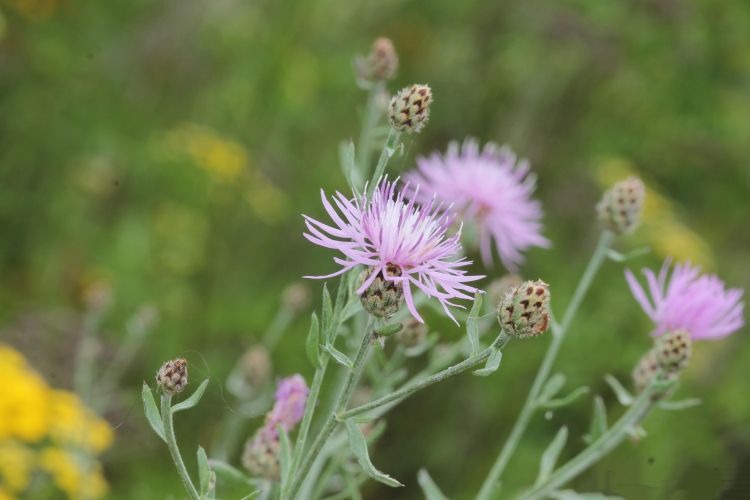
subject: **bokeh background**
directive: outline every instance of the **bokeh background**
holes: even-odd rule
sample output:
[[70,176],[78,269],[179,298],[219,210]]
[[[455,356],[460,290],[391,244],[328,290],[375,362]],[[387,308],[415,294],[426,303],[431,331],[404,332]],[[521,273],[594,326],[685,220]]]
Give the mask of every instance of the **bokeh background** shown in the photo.
[[[429,125],[393,164],[395,170],[411,168],[414,156],[445,148],[449,141],[470,136],[511,145],[539,174],[538,196],[545,206],[545,233],[555,244],[550,250],[531,250],[522,275],[551,283],[556,311],[564,307],[597,239],[592,210],[603,188],[631,172],[641,175],[650,188],[645,226],[616,245],[624,251],[649,245],[654,251],[627,264],[632,267],[657,266],[665,255],[688,259],[723,277],[731,286],[750,287],[750,3],[739,1],[696,0],[439,1],[184,0],[109,2],[86,0],[2,0],[0,6],[0,341],[19,349],[52,387],[73,389],[76,350],[92,295],[111,294],[111,307],[102,320],[97,351],[103,373],[135,310],[147,303],[158,308],[160,321],[123,377],[122,396],[103,415],[114,429],[114,441],[101,458],[111,498],[180,498],[180,485],[165,448],[147,427],[139,401],[140,387],[166,359],[181,355],[190,359],[192,380],[213,378],[199,408],[182,414],[176,426],[185,450],[212,443],[223,419],[236,408],[223,383],[242,351],[258,342],[275,315],[283,287],[305,275],[332,272],[331,254],[304,241],[300,213],[320,216],[319,189],[346,189],[337,158],[339,141],[357,136],[366,93],[355,85],[351,61],[378,36],[392,37],[402,62],[391,91],[413,82],[430,83],[436,96]],[[750,407],[746,384],[750,350],[746,328],[724,341],[698,345],[677,397],[700,397],[703,405],[678,413],[656,412],[646,422],[648,437],[638,444],[627,443],[571,485],[577,489],[648,499],[747,498],[750,494]],[[415,472],[424,465],[451,498],[468,498],[475,493],[516,417],[549,338],[510,345],[499,372],[487,379],[463,375],[421,393],[392,411],[386,433],[373,451],[373,462],[408,485],[396,491],[371,483],[362,491],[367,498],[419,498]],[[568,390],[584,384],[605,398],[612,420],[621,410],[602,378],[608,372],[628,381],[631,368],[650,345],[648,321],[628,292],[620,264],[610,262],[599,275],[570,334],[556,368],[568,375]],[[534,480],[540,455],[563,422],[572,432],[564,457],[581,450],[593,403],[590,395],[563,409],[534,419],[504,479],[506,496]],[[276,375],[313,374],[304,354],[307,311],[292,322],[271,357]],[[458,339],[464,331],[429,315],[447,341]],[[476,265],[476,270],[496,278],[506,271]],[[262,423],[260,418],[243,423],[243,437]],[[312,281],[313,304],[320,299],[321,283]]]

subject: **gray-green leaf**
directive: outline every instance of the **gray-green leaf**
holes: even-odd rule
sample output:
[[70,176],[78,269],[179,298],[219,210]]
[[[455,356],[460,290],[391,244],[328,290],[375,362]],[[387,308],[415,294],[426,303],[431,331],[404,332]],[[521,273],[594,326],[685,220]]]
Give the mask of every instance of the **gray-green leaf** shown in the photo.
[[211,469],[215,471],[219,476],[232,481],[246,485],[255,486],[257,485],[256,481],[246,475],[245,473],[231,465],[219,460],[213,459],[209,459],[208,463]]
[[333,307],[331,297],[326,284],[324,284],[322,299],[322,327],[324,342],[329,344],[332,327],[333,313]]
[[420,486],[425,496],[426,500],[448,500],[448,498],[444,495],[428,473],[425,468],[419,470],[417,478]]
[[280,458],[281,472],[281,490],[283,491],[288,482],[291,463],[292,461],[291,446],[288,435],[283,426],[277,424],[277,430],[280,440],[281,450],[279,460]]
[[584,438],[584,440],[588,445],[594,442],[606,432],[608,427],[606,409],[603,399],[598,395],[594,397],[593,413],[589,433]]
[[334,359],[338,363],[349,368],[353,368],[353,363],[345,354],[338,350],[331,344],[323,344],[323,349],[331,355]]
[[209,379],[205,379],[199,386],[190,397],[177,404],[171,407],[173,413],[189,409],[197,405],[202,397],[206,389]]
[[611,388],[615,394],[619,402],[624,406],[628,406],[632,404],[634,398],[631,394],[620,382],[617,378],[609,374],[605,375],[605,380]]
[[566,406],[570,404],[585,394],[589,393],[589,388],[584,386],[585,387],[580,387],[572,392],[566,396],[560,398],[552,399],[547,401],[542,404],[538,404],[537,406],[542,409],[555,409],[560,408]]
[[144,406],[144,411],[147,419],[151,427],[154,431],[162,440],[166,442],[164,428],[160,413],[155,401],[153,394],[149,386],[144,381],[142,391],[142,398]]
[[541,391],[536,404],[539,405],[543,405],[552,398],[556,396],[565,384],[566,378],[564,374],[560,373],[556,373],[547,380]]
[[473,305],[466,323],[467,334],[470,342],[472,355],[479,353],[479,317],[481,313],[482,298],[482,294],[476,292]]
[[562,426],[552,441],[543,454],[541,460],[539,473],[535,485],[539,485],[549,478],[557,462],[557,460],[567,440],[568,432],[567,427]]
[[658,404],[658,407],[663,410],[670,411],[678,411],[698,406],[702,403],[701,399],[697,398],[691,398],[677,401],[663,401]]
[[199,477],[200,492],[202,497],[208,494],[210,483],[210,469],[206,453],[203,447],[199,446],[197,452],[197,458]]
[[490,375],[496,371],[499,367],[501,363],[502,357],[502,351],[494,347],[491,347],[492,351],[485,364],[484,368],[472,372],[476,375],[481,376],[486,376]]
[[311,321],[309,332],[306,341],[306,353],[309,360],[315,369],[320,367],[319,336],[320,325],[316,313],[312,312]]
[[623,498],[618,496],[610,496],[600,493],[578,493],[572,490],[561,490],[550,493],[548,497],[554,500],[623,500]]
[[367,442],[365,437],[356,423],[349,418],[345,421],[351,449],[361,467],[375,480],[391,487],[400,487],[404,485],[390,476],[376,469],[370,460],[367,446]]

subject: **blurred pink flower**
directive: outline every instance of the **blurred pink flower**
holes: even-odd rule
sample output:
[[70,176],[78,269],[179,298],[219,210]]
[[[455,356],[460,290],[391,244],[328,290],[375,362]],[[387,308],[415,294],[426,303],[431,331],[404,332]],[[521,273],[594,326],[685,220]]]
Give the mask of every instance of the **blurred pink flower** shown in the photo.
[[625,275],[633,295],[646,313],[655,323],[654,335],[660,335],[666,332],[681,329],[687,330],[693,340],[722,338],[736,331],[744,325],[743,313],[744,305],[741,299],[744,290],[736,288],[725,290],[725,285],[716,275],[700,275],[700,269],[687,263],[675,265],[670,277],[667,276],[672,259],[666,259],[658,275],[648,268],[643,270],[651,297],[650,301],[645,290],[638,282],[632,272],[626,270]]
[[[467,284],[484,276],[468,275],[464,268],[472,263],[461,256],[460,230],[449,238],[446,233],[453,220],[453,215],[430,201],[419,207],[412,201],[405,201],[403,192],[396,193],[396,181],[390,182],[385,179],[378,184],[371,200],[365,195],[351,200],[337,192],[333,199],[335,209],[321,189],[321,197],[324,206],[335,226],[328,225],[304,215],[308,232],[303,235],[312,243],[341,252],[345,258],[334,257],[334,261],[343,267],[335,273],[325,276],[307,276],[320,279],[340,275],[361,264],[374,270],[356,292],[361,295],[380,274],[385,280],[401,283],[407,307],[415,319],[424,322],[415,307],[411,285],[438,300],[448,316],[455,320],[447,306],[460,307],[450,299],[470,299],[479,290]],[[394,273],[392,266],[398,268]]]
[[276,426],[281,425],[287,432],[292,428],[302,419],[309,390],[303,377],[299,375],[293,375],[279,381],[275,395],[275,403],[271,411],[267,416],[266,423],[266,427],[276,433]]
[[422,188],[421,193],[410,193],[420,202],[428,202],[434,192],[440,200],[451,204],[467,219],[473,219],[478,229],[479,247],[485,265],[492,264],[492,240],[505,267],[515,272],[524,260],[522,252],[533,246],[548,247],[550,242],[541,234],[542,207],[540,203],[532,198],[536,183],[536,177],[529,172],[529,164],[526,160],[519,161],[508,147],[499,148],[495,143],[487,143],[481,151],[477,141],[469,139],[461,145],[452,142],[445,154],[434,153],[430,156],[417,158],[417,168],[405,176],[406,180]]

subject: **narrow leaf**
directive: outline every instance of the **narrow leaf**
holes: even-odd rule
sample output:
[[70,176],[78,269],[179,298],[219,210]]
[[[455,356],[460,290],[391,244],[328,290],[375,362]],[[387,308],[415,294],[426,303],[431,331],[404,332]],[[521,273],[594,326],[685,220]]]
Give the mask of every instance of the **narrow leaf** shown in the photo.
[[444,495],[428,473],[425,468],[419,470],[417,478],[420,486],[425,496],[426,500],[448,500],[448,498]]
[[200,385],[194,392],[191,396],[179,403],[173,406],[172,409],[173,413],[189,409],[193,407],[198,404],[204,393],[208,384],[209,379],[205,379]]
[[340,143],[339,150],[339,154],[342,170],[351,189],[357,194],[356,190],[362,179],[355,161],[355,147],[353,141],[350,140]]
[[548,497],[554,500],[625,500],[621,497],[617,496],[611,496],[600,493],[579,493],[572,490],[561,490],[550,493]]
[[588,445],[594,442],[606,432],[608,427],[607,422],[606,408],[603,399],[597,395],[594,399],[593,413],[589,433],[584,438],[584,440]]
[[197,458],[199,477],[200,492],[202,497],[208,494],[210,483],[210,469],[206,453],[203,447],[199,446],[197,452]]
[[362,309],[361,301],[356,297],[352,297],[348,302],[344,308],[342,312],[341,318],[341,322],[345,322],[357,313]]
[[142,391],[142,398],[146,417],[151,427],[154,431],[162,440],[166,442],[165,433],[160,413],[155,401],[153,394],[149,386],[144,381]]
[[479,317],[481,314],[482,294],[478,293],[475,296],[473,305],[466,323],[467,334],[470,342],[472,355],[478,354],[479,350]]
[[327,287],[327,284],[324,284],[322,299],[322,327],[323,337],[326,343],[330,342],[331,329],[333,317],[333,307],[330,294]]
[[388,324],[374,330],[375,334],[381,337],[386,337],[397,333],[403,329],[403,324],[399,322]]
[[608,374],[605,376],[605,380],[611,388],[615,394],[618,400],[623,406],[627,406],[631,405],[633,401],[633,397],[629,391],[623,386],[617,378]]
[[261,490],[257,490],[243,497],[242,496],[240,500],[252,500],[256,498],[262,494],[264,492]]
[[502,351],[501,351],[493,346],[492,351],[485,364],[484,368],[474,371],[473,373],[478,376],[486,376],[490,375],[496,371],[499,367],[501,363],[502,357]]
[[403,351],[406,357],[416,357],[421,355],[429,350],[437,343],[439,339],[439,335],[434,332],[428,335],[425,341],[421,342],[415,346],[407,348]]
[[311,321],[309,332],[306,341],[306,353],[309,360],[315,369],[320,367],[319,334],[320,327],[316,313],[312,312]]
[[678,401],[663,401],[658,404],[659,408],[663,410],[670,411],[678,411],[698,406],[702,403],[701,399],[697,398],[691,398]]
[[539,473],[535,485],[538,485],[547,480],[554,469],[558,458],[567,440],[568,432],[567,427],[562,426],[555,437],[542,455]]
[[541,391],[536,404],[539,405],[543,405],[552,398],[556,396],[565,384],[566,380],[566,376],[561,373],[556,373],[547,380]]
[[542,409],[555,409],[560,408],[566,406],[570,404],[582,396],[588,393],[590,389],[586,385],[573,391],[565,397],[553,399],[546,402],[542,404],[538,404],[538,407]]
[[353,363],[345,354],[338,350],[332,345],[328,344],[323,345],[323,349],[331,355],[334,359],[338,363],[349,368],[353,368]]
[[222,478],[246,485],[254,486],[258,485],[255,481],[240,470],[231,465],[219,460],[213,459],[209,459],[208,463],[211,469],[215,471]]
[[359,427],[354,421],[348,418],[345,422],[349,439],[351,449],[361,467],[375,480],[392,487],[399,487],[404,486],[400,482],[388,475],[377,470],[371,462],[369,456],[366,439]]
[[277,424],[277,429],[281,446],[280,458],[281,472],[281,490],[283,491],[289,480],[289,475],[292,459],[291,450],[291,446],[288,435],[283,426]]

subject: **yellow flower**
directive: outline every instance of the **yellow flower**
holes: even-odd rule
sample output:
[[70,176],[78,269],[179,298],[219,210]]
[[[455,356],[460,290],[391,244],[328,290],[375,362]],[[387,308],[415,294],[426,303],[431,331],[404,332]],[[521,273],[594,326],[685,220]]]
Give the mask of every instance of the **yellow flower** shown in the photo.
[[35,464],[35,454],[33,450],[19,442],[14,440],[5,440],[0,442],[0,475],[3,487],[11,492],[21,492],[26,489],[30,481]]

